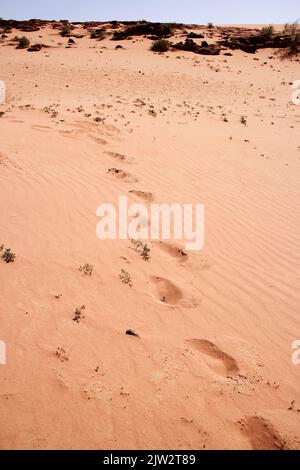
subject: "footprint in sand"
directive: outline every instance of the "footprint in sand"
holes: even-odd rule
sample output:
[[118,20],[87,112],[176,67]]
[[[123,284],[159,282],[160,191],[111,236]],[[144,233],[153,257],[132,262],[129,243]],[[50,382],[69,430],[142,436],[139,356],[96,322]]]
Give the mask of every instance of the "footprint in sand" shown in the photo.
[[182,299],[183,295],[180,289],[170,281],[164,278],[153,276],[151,278],[152,281],[155,285],[159,296],[159,300],[164,303],[174,305],[176,304]]
[[279,432],[278,432],[270,421],[262,417],[258,416],[251,416],[239,421],[242,431],[249,439],[253,450],[290,450],[284,438],[280,436]]
[[44,125],[33,125],[32,124],[31,129],[37,130],[42,132],[46,132],[53,129],[52,127]]
[[143,200],[148,202],[153,201],[153,194],[150,192],[146,192],[138,190],[130,190],[129,193],[134,195]]
[[94,135],[88,135],[89,138],[95,142],[100,145],[106,145],[108,143],[105,139],[93,136]]
[[187,261],[188,257],[187,253],[181,248],[177,246],[164,242],[160,241],[156,244],[161,250],[167,253],[172,257],[177,259],[179,262]]
[[239,368],[234,358],[220,349],[220,348],[213,343],[207,340],[203,339],[191,339],[187,341],[193,348],[202,353],[206,355],[209,359],[208,366],[213,370],[220,375],[227,377],[230,377],[234,375],[239,372]]
[[126,156],[125,155],[110,151],[107,151],[103,152],[107,155],[109,155],[111,157],[121,161],[125,161],[126,160]]
[[78,132],[76,131],[62,130],[60,130],[58,131],[61,136],[73,139],[74,140],[78,140],[80,137]]
[[132,181],[138,181],[128,173],[123,170],[115,168],[109,168],[107,171],[108,173],[121,180],[129,182]]

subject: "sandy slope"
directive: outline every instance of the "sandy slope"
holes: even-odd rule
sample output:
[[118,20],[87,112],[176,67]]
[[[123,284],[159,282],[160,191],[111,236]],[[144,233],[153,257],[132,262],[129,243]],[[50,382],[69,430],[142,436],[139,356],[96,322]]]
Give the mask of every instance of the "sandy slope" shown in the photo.
[[[125,50],[114,50],[116,42],[80,39],[72,50],[51,28],[27,36],[55,47],[36,53],[16,50],[5,41],[0,45],[0,78],[7,83],[8,101],[0,109],[6,112],[0,120],[0,241],[17,253],[15,263],[0,262],[1,301],[0,338],[7,344],[7,366],[0,365],[0,448],[82,448],[221,449],[300,448],[300,367],[291,363],[291,343],[300,336],[300,264],[299,185],[300,169],[299,108],[291,103],[291,82],[299,78],[299,62],[281,62],[269,49],[252,56],[236,50],[232,57],[209,57],[173,52],[160,56],[148,51],[150,40],[124,41]],[[204,203],[206,210],[205,244],[203,252],[191,252],[183,259],[173,243],[151,243],[150,262],[144,262],[127,241],[99,241],[96,236],[96,207],[103,202],[116,203],[119,195],[128,194],[131,203],[142,200],[130,190],[152,193],[154,202]],[[122,268],[132,276],[132,288],[121,282],[118,276]],[[79,267],[87,262],[95,266],[91,277],[82,276]],[[85,305],[84,318],[78,323],[72,320],[76,307]],[[122,169],[128,176],[121,179],[106,171],[110,168]],[[141,338],[124,335],[128,327],[137,331]],[[242,115],[247,117],[246,127],[239,122]],[[94,122],[95,117],[104,118],[104,122]]]

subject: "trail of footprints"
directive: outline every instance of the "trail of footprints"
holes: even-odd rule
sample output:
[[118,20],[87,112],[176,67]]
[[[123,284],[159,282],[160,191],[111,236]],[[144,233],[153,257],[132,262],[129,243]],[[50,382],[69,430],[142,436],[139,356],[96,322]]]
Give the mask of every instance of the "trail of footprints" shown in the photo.
[[[252,449],[257,450],[269,449],[272,450],[283,450],[289,448],[286,440],[282,438],[271,422],[260,416],[253,415],[245,417],[236,423],[239,427],[242,434],[246,436]],[[195,351],[201,355],[211,370],[223,379],[229,378],[233,378],[239,374],[240,370],[239,366],[235,358],[223,350],[216,344],[206,339],[191,338],[186,340],[186,343]],[[184,296],[182,290],[171,281],[163,277],[152,275],[150,279],[156,293],[156,297],[159,302],[172,306],[175,306],[182,301]],[[154,242],[154,246],[171,257],[179,263],[185,263],[188,259],[188,255],[180,248],[174,245],[162,241]],[[124,170],[113,167],[107,170],[107,173],[119,180],[129,183],[133,183],[139,180]],[[128,193],[146,202],[150,202],[154,200],[153,193],[135,189],[131,189]],[[131,163],[135,160],[125,155],[115,152],[105,150],[105,154],[115,160],[125,163]],[[90,134],[88,136],[102,145],[108,143],[103,139]],[[67,137],[70,131],[60,131]],[[87,130],[84,126],[79,131]]]

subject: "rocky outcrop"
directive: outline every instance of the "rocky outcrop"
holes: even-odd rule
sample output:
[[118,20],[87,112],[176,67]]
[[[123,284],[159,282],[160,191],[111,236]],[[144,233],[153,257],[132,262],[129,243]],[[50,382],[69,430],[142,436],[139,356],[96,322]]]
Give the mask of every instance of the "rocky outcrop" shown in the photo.
[[37,43],[32,45],[26,50],[29,52],[37,52],[41,50],[43,48],[49,48],[50,46],[43,44]]
[[191,33],[188,33],[187,37],[190,39],[203,39],[205,36],[202,34],[198,34],[193,32],[189,32]]
[[122,31],[115,31],[113,35],[112,40],[124,40],[130,37],[135,36],[147,36],[149,35],[156,38],[156,39],[167,38],[171,37],[173,33],[173,30],[170,25],[165,24],[161,23],[140,23],[142,24],[137,24],[133,26],[128,27]]
[[202,45],[199,45],[191,39],[187,38],[184,43],[182,42],[173,45],[172,47],[179,50],[194,52],[195,53],[205,55],[219,55],[221,49],[219,45],[214,45],[216,44],[209,45],[205,42],[202,43]]
[[292,38],[288,35],[280,35],[278,34],[270,36],[265,35],[257,33],[259,34],[235,36],[231,36],[225,39],[217,42],[219,45],[233,50],[239,49],[245,52],[250,53],[255,53],[257,49],[268,48],[286,48],[290,47],[292,43]]
[[0,28],[7,28],[11,29],[14,28],[19,30],[23,32],[32,32],[37,31],[43,26],[44,26],[50,22],[45,20],[31,19],[27,21],[7,20],[0,19]]

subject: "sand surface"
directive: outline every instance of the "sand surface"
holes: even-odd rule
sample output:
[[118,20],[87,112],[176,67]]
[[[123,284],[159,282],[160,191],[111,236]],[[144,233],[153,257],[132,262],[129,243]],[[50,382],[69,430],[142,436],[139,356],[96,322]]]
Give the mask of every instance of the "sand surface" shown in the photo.
[[[149,52],[150,40],[142,38],[120,42],[125,49],[115,50],[116,43],[107,39],[99,42],[83,37],[71,49],[57,31],[47,27],[35,33],[25,33],[33,42],[42,42],[52,47],[33,54],[8,45],[16,30],[0,43],[0,79],[7,83],[7,101],[0,108],[5,113],[0,119],[0,241],[17,255],[14,263],[7,264],[0,258],[0,337],[7,345],[7,365],[0,365],[0,449],[257,449],[300,448],[300,366],[291,364],[292,342],[300,338],[300,186],[300,107],[291,103],[291,82],[300,78],[298,61],[281,61],[272,50],[261,50],[254,55],[234,50],[232,57],[199,55],[177,51],[160,55]],[[96,207],[103,202],[117,203],[119,195],[128,195],[129,202],[205,203],[205,244],[203,250],[182,256],[180,242],[150,242],[150,261],[144,261],[127,241],[100,241],[96,236]],[[84,276],[78,268],[86,263],[94,265],[92,276]],[[119,275],[122,269],[131,274],[132,286],[121,282]],[[73,321],[74,311],[85,305],[80,322]],[[122,169],[124,178],[118,178],[110,168]],[[126,329],[133,329],[140,337],[125,335]],[[240,123],[241,115],[246,117],[247,125]]]

